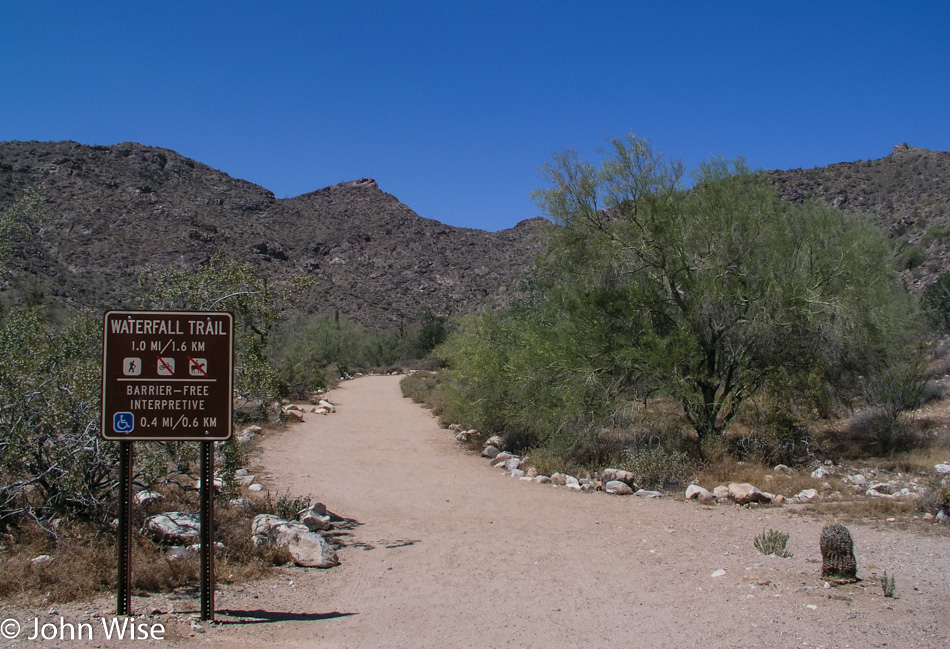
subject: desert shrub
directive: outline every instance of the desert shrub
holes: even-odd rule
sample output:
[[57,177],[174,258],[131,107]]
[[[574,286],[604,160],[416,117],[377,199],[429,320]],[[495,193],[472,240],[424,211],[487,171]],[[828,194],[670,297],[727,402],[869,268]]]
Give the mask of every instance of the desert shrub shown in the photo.
[[638,448],[631,449],[624,452],[618,468],[629,471],[634,474],[638,486],[645,489],[666,489],[671,490],[678,489],[689,482],[693,468],[686,452],[669,449],[662,446],[646,446]]
[[920,302],[923,310],[935,330],[943,334],[950,334],[950,273],[945,273],[923,291]]
[[783,464],[790,465],[801,464],[813,460],[820,449],[818,443],[811,434],[807,422],[796,416],[787,408],[780,408],[768,412],[745,434],[728,438],[729,453],[738,460],[755,461],[768,465]]
[[864,445],[864,453],[879,454],[883,455],[907,451],[914,447],[917,441],[913,427],[906,420],[893,416],[884,410],[876,409],[871,409],[859,413],[852,418],[848,428],[849,435]]
[[896,597],[896,580],[892,575],[888,575],[887,571],[885,570],[881,579],[881,584],[884,597],[888,598],[892,598]]
[[950,479],[945,475],[938,474],[935,472],[930,472],[928,476],[928,482],[927,487],[923,492],[920,502],[920,507],[922,511],[928,512],[936,515],[941,511],[950,514]]
[[787,544],[790,536],[786,533],[770,529],[765,531],[754,539],[754,547],[764,555],[772,555],[784,558],[789,558],[793,556],[791,552],[787,550]]
[[63,328],[58,328],[44,319],[38,309],[13,310],[0,328],[0,345],[7,357],[0,367],[0,519],[25,516],[40,521],[69,513],[84,517],[104,517],[108,515],[116,480],[117,445],[99,441],[100,414],[101,326],[89,313],[75,314]]
[[296,520],[298,513],[312,504],[312,499],[308,496],[293,496],[287,491],[274,500],[268,495],[266,501],[266,511],[286,520]]
[[919,405],[922,405],[942,400],[945,394],[945,390],[944,387],[934,380],[927,380],[920,393],[919,400]]
[[404,397],[410,398],[413,402],[422,404],[433,412],[437,416],[443,414],[443,405],[441,387],[445,379],[445,373],[421,370],[406,375],[400,382],[401,391]]

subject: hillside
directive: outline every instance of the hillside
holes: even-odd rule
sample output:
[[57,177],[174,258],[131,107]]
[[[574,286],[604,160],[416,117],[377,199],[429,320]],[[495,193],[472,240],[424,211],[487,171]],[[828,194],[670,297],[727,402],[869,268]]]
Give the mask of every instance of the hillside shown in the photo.
[[[278,200],[271,192],[168,150],[131,143],[91,147],[75,143],[0,142],[0,211],[28,192],[40,197],[45,218],[29,243],[18,245],[9,282],[32,274],[47,283],[51,293],[67,303],[96,308],[135,308],[141,305],[137,279],[145,268],[195,268],[215,251],[251,263],[275,280],[303,274],[315,277],[315,287],[300,301],[311,310],[332,315],[336,311],[376,330],[412,321],[426,307],[439,315],[463,314],[489,302],[505,302],[527,262],[541,249],[537,234],[549,225],[544,219],[530,219],[508,230],[494,233],[454,227],[422,218],[367,177],[291,198]],[[917,291],[950,267],[950,154],[901,145],[879,160],[840,163],[820,168],[765,172],[787,201],[818,200],[875,221],[894,241],[907,284]]]
[[806,170],[770,171],[766,174],[787,201],[800,202],[810,198],[817,198],[834,207],[871,218],[893,241],[902,273],[911,290],[919,290],[950,269],[950,153],[929,150],[901,144],[895,147],[890,155],[880,159],[841,163]]
[[238,179],[167,150],[130,143],[104,147],[72,143],[0,142],[0,210],[30,191],[42,198],[45,220],[29,246],[18,248],[14,273],[34,274],[49,282],[52,293],[73,304],[98,308],[136,308],[140,291],[136,279],[145,268],[195,267],[216,251],[260,267],[267,276],[278,279],[301,273],[317,277],[316,286],[304,301],[318,312],[339,312],[376,329],[414,318],[423,307],[443,315],[463,313],[491,300],[505,301],[508,289],[537,249],[534,234],[546,222],[539,218],[498,233],[452,227],[419,216],[368,178],[345,183],[289,199],[278,199],[267,189]]

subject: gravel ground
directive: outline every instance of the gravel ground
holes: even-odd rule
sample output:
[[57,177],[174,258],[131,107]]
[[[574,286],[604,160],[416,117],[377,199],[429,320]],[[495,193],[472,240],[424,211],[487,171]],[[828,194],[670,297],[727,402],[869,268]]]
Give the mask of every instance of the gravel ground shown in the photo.
[[[397,377],[366,377],[343,384],[328,397],[339,406],[332,416],[309,415],[304,422],[263,438],[259,460],[270,492],[311,496],[347,521],[335,534],[342,565],[326,571],[285,567],[265,581],[220,589],[216,596],[217,624],[192,627],[198,605],[195,592],[135,599],[136,624],[164,624],[164,640],[134,640],[131,644],[160,646],[395,647],[622,647],[691,649],[787,647],[950,647],[950,538],[925,525],[850,524],[862,582],[828,588],[820,577],[819,536],[823,520],[784,508],[747,509],[729,505],[707,506],[671,498],[651,500],[576,491],[515,480],[461,449],[429,413],[400,396]],[[19,620],[23,635],[32,634],[33,615],[43,623],[77,623],[113,612],[113,599],[33,611],[6,609],[0,617]],[[788,532],[792,558],[765,557],[753,548],[753,539],[766,528]],[[3,646],[130,646],[129,641],[106,640],[101,620],[93,620],[94,640],[30,641],[19,638]],[[885,568],[897,581],[897,598],[884,598],[879,579]]]

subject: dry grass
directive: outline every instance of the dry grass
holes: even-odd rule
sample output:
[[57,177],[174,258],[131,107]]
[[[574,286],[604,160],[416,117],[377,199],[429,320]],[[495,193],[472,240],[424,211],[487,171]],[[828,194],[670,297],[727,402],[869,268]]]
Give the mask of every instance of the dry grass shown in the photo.
[[[63,520],[55,527],[55,537],[32,522],[23,522],[0,537],[0,566],[0,597],[25,602],[57,603],[89,599],[104,592],[116,591],[117,583],[117,530],[108,527],[102,528],[87,522],[71,522]],[[196,586],[199,582],[200,561],[198,556],[169,560],[164,553],[166,547],[141,532],[147,515],[165,511],[198,511],[197,495],[193,492],[164,487],[165,501],[157,505],[133,506],[132,527],[132,563],[131,576],[133,592],[168,592],[183,586]],[[272,513],[273,505],[265,501],[251,508],[231,506],[216,502],[214,539],[225,547],[215,555],[216,580],[223,584],[240,583],[263,578],[271,567],[293,561],[286,549],[256,548],[251,541],[251,521],[257,513]],[[46,554],[53,560],[46,562],[32,561]]]

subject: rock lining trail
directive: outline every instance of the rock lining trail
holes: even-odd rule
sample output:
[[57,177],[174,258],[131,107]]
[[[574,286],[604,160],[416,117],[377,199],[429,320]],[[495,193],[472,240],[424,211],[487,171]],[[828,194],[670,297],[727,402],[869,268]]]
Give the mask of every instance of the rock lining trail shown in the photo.
[[[172,633],[159,646],[358,648],[621,647],[688,649],[792,647],[921,647],[946,649],[950,641],[950,536],[909,531],[882,523],[851,525],[861,583],[825,589],[818,543],[823,520],[782,509],[751,509],[728,505],[703,505],[669,497],[651,499],[582,492],[512,479],[475,454],[462,450],[428,411],[401,397],[397,375],[348,380],[328,396],[338,409],[330,416],[306,415],[305,421],[263,436],[258,460],[271,494],[310,495],[344,520],[330,536],[340,543],[340,566],[327,570],[286,567],[265,581],[220,588],[215,601],[218,624]],[[763,557],[752,544],[765,528],[789,533],[792,558]],[[898,599],[885,599],[878,578],[884,569],[897,578]],[[156,604],[162,597],[136,598],[133,611]]]
[[[221,625],[197,639],[213,643],[313,647],[704,647],[948,647],[950,640],[950,540],[947,536],[920,535],[879,524],[852,526],[862,583],[824,589],[818,544],[822,520],[777,509],[745,509],[728,505],[705,506],[666,498],[656,500],[583,493],[515,480],[461,449],[430,413],[401,396],[396,376],[362,378],[342,384],[328,399],[339,407],[333,416],[315,416],[263,440],[261,460],[273,493],[309,494],[349,521],[339,535],[341,565],[328,571],[290,569],[271,586],[218,596],[218,609],[246,610],[248,592],[255,591],[254,608],[268,611],[274,623]],[[790,533],[791,559],[762,556],[753,546],[754,536],[771,527]],[[876,577],[885,569],[897,578],[899,599],[885,599]]]

